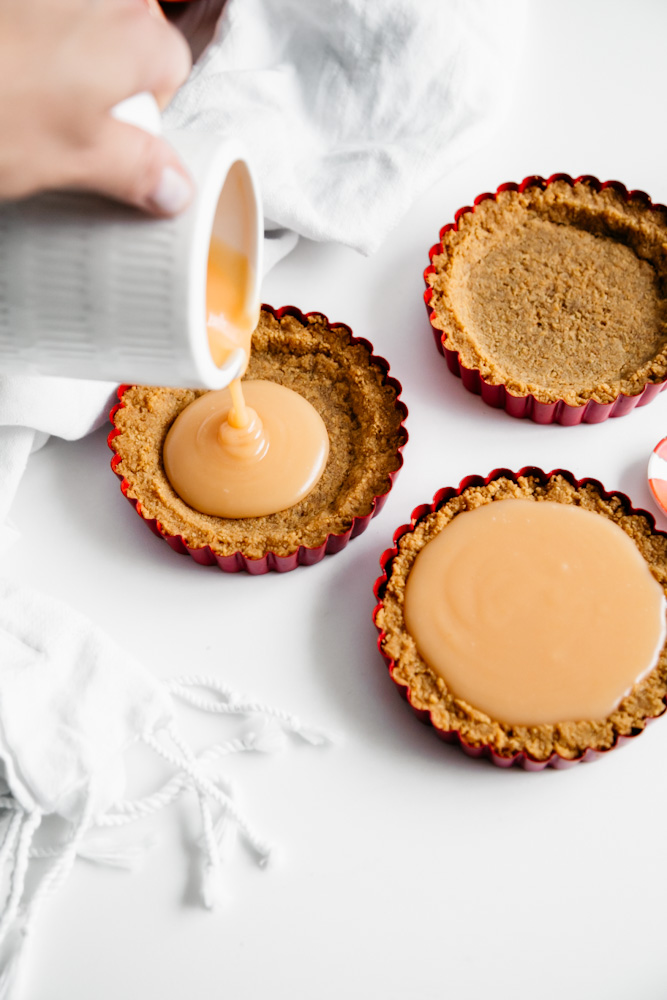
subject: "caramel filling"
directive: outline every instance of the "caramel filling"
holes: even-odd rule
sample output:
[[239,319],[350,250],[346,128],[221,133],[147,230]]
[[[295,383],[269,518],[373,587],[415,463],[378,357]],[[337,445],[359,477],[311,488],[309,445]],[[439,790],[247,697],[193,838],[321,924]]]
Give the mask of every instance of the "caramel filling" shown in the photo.
[[248,257],[215,237],[211,240],[208,258],[206,300],[208,344],[214,362],[219,368],[236,348],[242,349],[246,357],[246,365],[249,358],[252,334],[257,324],[259,312],[258,306],[251,302],[254,275]]
[[665,640],[665,597],[632,539],[611,520],[573,505],[510,499],[493,502],[459,515],[419,552],[406,583],[405,624],[426,664],[445,682],[452,694],[496,720],[509,724],[534,725],[583,720],[602,720],[611,714],[631,688],[653,668]]
[[256,380],[243,383],[245,398],[243,405],[246,422],[238,423],[238,407],[233,406],[231,389],[208,393],[199,397],[181,412],[168,432],[163,451],[165,471],[174,489],[185,502],[200,512],[230,518],[265,516],[292,507],[310,493],[323,473],[328,456],[329,440],[325,424],[313,406],[296,392],[271,381]]

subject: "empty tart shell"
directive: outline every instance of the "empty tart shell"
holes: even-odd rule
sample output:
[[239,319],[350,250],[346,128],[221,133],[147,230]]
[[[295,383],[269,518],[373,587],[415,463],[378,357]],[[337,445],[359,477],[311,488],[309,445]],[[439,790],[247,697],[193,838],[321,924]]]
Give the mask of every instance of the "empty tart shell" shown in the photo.
[[255,334],[246,378],[272,380],[300,393],[320,412],[330,437],[329,459],[321,480],[307,497],[290,509],[264,517],[231,519],[202,514],[187,505],[174,491],[163,470],[162,447],[168,430],[180,411],[204,391],[140,386],[120,386],[119,401],[110,414],[113,428],[107,440],[114,455],[110,466],[121,481],[121,491],[152,531],[167,542],[174,551],[189,555],[199,564],[214,565],[227,572],[246,571],[253,574],[291,570],[300,565],[310,565],[345,547],[350,539],[360,534],[382,507],[402,463],[402,450],[408,436],[403,423],[408,411],[400,399],[401,385],[389,375],[389,363],[374,354],[370,342],[355,337],[345,324],[332,324],[320,313],[305,314],[290,305],[277,310],[264,305]]
[[587,174],[574,180],[565,173],[549,177],[529,176],[519,184],[503,183],[495,193],[481,194],[440,231],[440,242],[430,249],[424,297],[437,348],[464,385],[492,407],[505,409],[511,416],[571,426],[584,422],[594,423],[625,414],[651,401],[664,388],[667,375],[667,209],[640,191],[629,191],[618,181],[603,182]]
[[420,720],[432,726],[445,742],[457,745],[469,756],[487,758],[500,767],[518,765],[528,770],[541,770],[547,767],[563,768],[596,758],[640,733],[650,720],[663,714],[667,703],[667,643],[663,649],[654,668],[638,683],[606,719],[531,726],[506,724],[495,720],[457,698],[421,658],[404,622],[405,585],[412,565],[422,547],[459,514],[494,501],[513,498],[574,504],[614,521],[633,539],[661,587],[667,594],[667,534],[657,530],[651,513],[634,509],[624,493],[608,493],[596,479],[577,479],[565,469],[547,473],[535,467],[526,467],[517,472],[497,468],[488,477],[469,476],[456,488],[441,489],[430,502],[414,509],[410,522],[394,532],[393,547],[384,552],[380,560],[382,572],[373,589],[378,602],[373,619],[379,632],[378,647],[388,665],[390,676]]

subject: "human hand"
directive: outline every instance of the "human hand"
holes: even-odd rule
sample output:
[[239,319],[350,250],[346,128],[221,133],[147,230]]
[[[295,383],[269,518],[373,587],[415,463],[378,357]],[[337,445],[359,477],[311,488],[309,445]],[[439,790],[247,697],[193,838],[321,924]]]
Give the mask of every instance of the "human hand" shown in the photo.
[[145,0],[0,0],[0,200],[14,199],[52,188],[85,189],[124,201],[158,216],[177,214],[192,199],[192,181],[172,148],[162,139],[113,118],[109,110],[120,101],[138,92],[149,91],[163,107],[188,76],[191,64],[187,43],[175,28],[149,12]]
[[[197,60],[212,38],[224,7],[227,0],[194,0],[188,3],[166,3],[164,7],[164,13],[186,38],[190,47],[193,59]],[[156,3],[158,0],[148,0],[149,3]]]

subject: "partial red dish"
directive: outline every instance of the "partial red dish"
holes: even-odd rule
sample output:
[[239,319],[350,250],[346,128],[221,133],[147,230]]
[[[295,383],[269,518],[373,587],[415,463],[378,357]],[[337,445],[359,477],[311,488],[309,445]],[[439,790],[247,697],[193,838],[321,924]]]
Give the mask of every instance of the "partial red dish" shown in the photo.
[[528,176],[520,183],[505,183],[500,185],[494,193],[483,193],[476,197],[472,205],[462,207],[456,212],[454,220],[440,229],[440,241],[429,250],[430,264],[423,273],[426,286],[424,298],[437,349],[444,357],[450,371],[461,379],[465,388],[480,397],[490,407],[503,409],[512,417],[529,419],[539,424],[558,423],[565,426],[573,426],[582,423],[599,423],[609,418],[626,415],[636,407],[646,405],[662,391],[667,383],[665,377],[651,379],[636,393],[629,395],[620,392],[612,401],[602,402],[592,398],[580,405],[572,405],[563,399],[547,403],[530,393],[522,394],[510,391],[505,384],[488,381],[476,367],[467,367],[457,350],[450,347],[446,333],[440,327],[434,306],[434,292],[433,283],[437,270],[434,260],[443,258],[443,241],[448,233],[458,231],[462,219],[474,212],[487,200],[496,200],[505,192],[525,193],[535,188],[544,191],[557,182],[573,187],[584,186],[594,192],[613,191],[627,204],[652,216],[667,218],[667,207],[653,202],[644,191],[629,190],[621,183],[613,180],[602,182],[592,175],[583,175],[574,179],[566,173],[556,173],[546,179],[539,176]]
[[[404,424],[408,409],[400,399],[402,387],[389,373],[389,363],[383,358],[375,355],[371,344],[365,339],[355,337],[349,327],[344,324],[330,322],[320,313],[304,314],[291,305],[276,309],[266,305],[261,308],[268,321],[277,324],[292,319],[306,328],[321,331],[324,340],[338,336],[362,358],[374,373],[373,380],[393,399],[395,434],[385,444],[390,451],[385,487],[351,517],[343,530],[329,533],[316,546],[298,545],[288,554],[268,551],[258,558],[249,555],[240,549],[229,553],[216,552],[216,544],[194,545],[182,533],[168,529],[156,511],[147,511],[132,482],[132,473],[122,455],[122,415],[130,386],[121,386],[118,391],[119,403],[111,410],[110,419],[113,426],[108,438],[109,446],[114,453],[110,466],[120,480],[121,491],[150,530],[165,541],[173,551],[190,556],[197,564],[217,567],[225,572],[245,571],[255,576],[271,571],[288,572],[299,566],[308,566],[319,562],[327,555],[339,552],[354,538],[361,534],[382,508],[403,462],[402,452],[408,437]],[[162,476],[164,489],[171,490],[162,468],[161,452],[154,456],[157,473]]]
[[[397,617],[396,588],[386,597],[394,561],[399,554],[401,543],[432,513],[438,511],[454,498],[460,497],[466,490],[484,488],[500,480],[523,486],[527,482],[540,489],[559,481],[575,490],[587,490],[601,500],[601,508],[618,515],[617,521],[629,532],[637,529],[637,538],[642,539],[647,551],[643,553],[651,567],[650,558],[661,563],[654,575],[667,574],[667,533],[656,530],[653,515],[643,510],[634,508],[629,498],[621,492],[608,492],[595,478],[576,479],[570,471],[560,469],[547,473],[536,467],[525,467],[516,472],[506,469],[495,469],[486,477],[468,476],[457,486],[438,490],[431,503],[414,508],[409,523],[398,528],[393,537],[393,546],[385,551],[380,558],[381,574],[375,582],[374,591],[377,602],[372,617],[379,633],[378,648],[386,663],[390,677],[419,720],[433,728],[440,740],[458,746],[470,757],[487,759],[500,768],[519,766],[532,772],[549,768],[568,768],[578,763],[597,759],[637,736],[649,722],[663,714],[667,705],[666,649],[650,676],[659,671],[659,680],[645,704],[652,704],[652,710],[632,724],[634,707],[611,725],[605,750],[582,744],[576,753],[547,752],[541,758],[524,749],[502,751],[479,736],[471,737],[474,727],[467,726],[468,738],[459,728],[439,726],[436,711],[424,694],[418,696],[404,677],[397,677],[397,663],[404,654],[406,629]],[[508,729],[518,741],[519,726]],[[385,597],[393,605],[385,615]],[[389,644],[396,651],[393,657],[387,648]],[[553,743],[559,743],[554,726]]]

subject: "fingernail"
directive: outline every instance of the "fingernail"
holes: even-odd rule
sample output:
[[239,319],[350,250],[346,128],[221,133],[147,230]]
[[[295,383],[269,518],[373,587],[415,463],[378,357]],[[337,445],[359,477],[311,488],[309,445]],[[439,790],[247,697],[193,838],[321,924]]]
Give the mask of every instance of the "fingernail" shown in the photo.
[[155,211],[167,215],[174,215],[183,210],[191,201],[193,194],[193,186],[189,179],[171,166],[166,166],[163,170],[157,186],[147,200],[150,208]]

